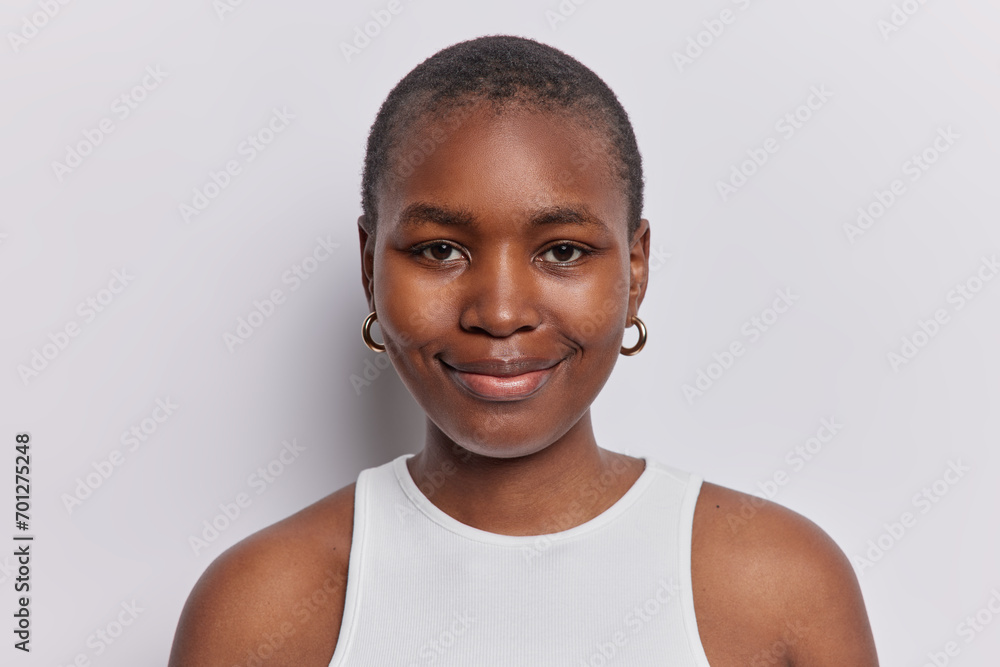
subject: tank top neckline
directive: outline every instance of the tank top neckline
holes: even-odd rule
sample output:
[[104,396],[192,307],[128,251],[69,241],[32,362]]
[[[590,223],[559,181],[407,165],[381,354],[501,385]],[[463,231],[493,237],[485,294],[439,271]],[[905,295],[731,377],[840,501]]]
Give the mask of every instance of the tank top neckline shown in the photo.
[[628,490],[612,505],[598,515],[583,523],[562,531],[536,535],[505,535],[482,530],[461,522],[434,505],[414,481],[409,472],[406,461],[416,454],[402,454],[392,462],[396,478],[401,488],[417,509],[432,521],[447,530],[460,536],[474,541],[501,546],[514,547],[537,546],[539,541],[555,542],[569,540],[596,531],[610,523],[629,509],[653,481],[655,463],[646,457],[637,457],[644,461],[644,468],[640,475]]

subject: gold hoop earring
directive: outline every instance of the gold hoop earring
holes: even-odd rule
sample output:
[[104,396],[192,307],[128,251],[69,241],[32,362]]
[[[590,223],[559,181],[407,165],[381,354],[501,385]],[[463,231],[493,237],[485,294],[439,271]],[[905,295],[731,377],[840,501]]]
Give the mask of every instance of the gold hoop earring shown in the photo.
[[371,336],[371,326],[378,319],[376,314],[373,310],[365,319],[362,326],[362,335],[365,345],[371,350],[377,353],[384,352],[387,348],[382,344],[377,343]]
[[641,319],[636,316],[632,316],[632,322],[637,328],[639,332],[639,338],[637,343],[633,346],[629,348],[622,347],[620,353],[626,356],[634,356],[643,349],[647,339],[647,330],[645,325]]

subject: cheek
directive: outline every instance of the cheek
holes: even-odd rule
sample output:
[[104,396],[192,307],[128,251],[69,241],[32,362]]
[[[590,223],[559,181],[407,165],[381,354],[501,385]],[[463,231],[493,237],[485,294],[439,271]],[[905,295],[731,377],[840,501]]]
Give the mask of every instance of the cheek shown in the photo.
[[575,343],[584,348],[619,347],[623,334],[628,305],[629,282],[623,276],[616,279],[603,277],[564,294],[553,302],[559,304],[558,317]]
[[627,306],[620,300],[609,297],[595,307],[588,309],[586,313],[576,318],[573,328],[580,341],[586,347],[606,346],[620,340],[622,333],[622,328],[620,324],[624,319]]
[[409,350],[422,348],[442,335],[459,318],[457,293],[453,285],[443,284],[439,276],[431,279],[417,271],[412,271],[405,260],[389,256],[376,263],[375,276],[375,304],[383,337],[392,351],[405,355]]

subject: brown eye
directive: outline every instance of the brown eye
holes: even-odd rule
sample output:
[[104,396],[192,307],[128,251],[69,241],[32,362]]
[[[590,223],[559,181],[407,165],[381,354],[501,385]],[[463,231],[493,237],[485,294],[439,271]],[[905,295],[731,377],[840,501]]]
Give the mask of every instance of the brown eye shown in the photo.
[[447,261],[457,259],[453,254],[458,255],[458,250],[452,245],[445,243],[437,243],[432,245],[428,246],[423,249],[423,253],[425,257],[438,261]]
[[583,253],[581,249],[576,246],[567,243],[555,245],[544,253],[543,258],[554,263],[566,263],[574,261],[580,258]]

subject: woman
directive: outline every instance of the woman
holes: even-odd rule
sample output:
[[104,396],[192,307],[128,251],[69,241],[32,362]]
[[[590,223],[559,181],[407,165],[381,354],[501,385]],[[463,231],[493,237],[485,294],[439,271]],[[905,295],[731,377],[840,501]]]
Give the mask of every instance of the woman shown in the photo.
[[[198,582],[182,613],[170,661],[173,667],[280,665],[772,665],[860,667],[878,664],[859,585],[847,558],[821,529],[788,509],[753,498],[753,517],[732,521],[751,498],[662,464],[605,450],[596,443],[588,411],[620,355],[639,353],[647,335],[637,314],[647,286],[650,229],[642,211],[642,164],[628,117],[609,88],[591,71],[562,52],[526,39],[499,36],[476,39],[443,50],[414,69],[387,97],[369,134],[359,229],[363,286],[371,312],[362,329],[366,344],[387,354],[403,382],[427,414],[425,448],[359,474],[358,481],[232,547],[215,561]],[[621,347],[627,327],[639,337],[630,347]]]

